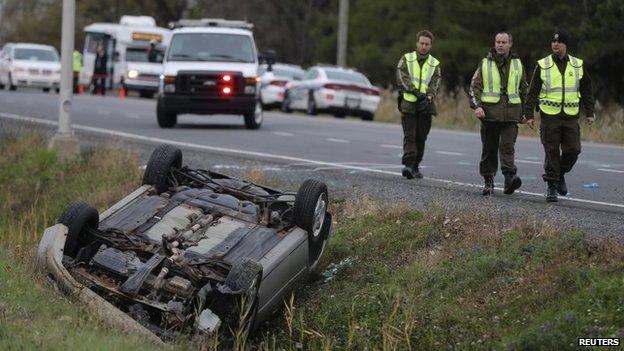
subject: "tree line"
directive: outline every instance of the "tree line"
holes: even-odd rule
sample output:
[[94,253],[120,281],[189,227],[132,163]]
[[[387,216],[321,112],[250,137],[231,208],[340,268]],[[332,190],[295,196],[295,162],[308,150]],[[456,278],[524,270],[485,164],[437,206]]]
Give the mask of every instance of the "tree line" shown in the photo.
[[[603,103],[616,102],[624,105],[624,49],[620,36],[624,31],[624,1],[618,0],[525,1],[463,0],[351,0],[349,18],[348,65],[362,71],[378,86],[390,87],[394,84],[396,64],[403,53],[414,50],[416,41],[415,34],[422,29],[430,29],[435,35],[433,53],[442,63],[444,86],[451,92],[462,93],[480,60],[492,45],[496,33],[503,30],[512,33],[514,49],[519,54],[528,70],[532,70],[537,60],[549,53],[551,35],[555,29],[564,28],[571,33],[573,40],[569,47],[570,52],[585,60],[587,69],[592,78],[598,99]],[[85,36],[80,29],[93,22],[117,22],[122,15],[152,15],[161,26],[180,18],[212,17],[247,20],[254,23],[254,32],[259,50],[275,49],[279,61],[309,66],[318,63],[334,63],[336,59],[336,45],[338,21],[338,0],[238,0],[216,1],[177,0],[77,0],[76,43],[79,48]],[[3,0],[0,22],[0,43],[11,41],[28,41],[60,46],[61,16],[62,0]]]

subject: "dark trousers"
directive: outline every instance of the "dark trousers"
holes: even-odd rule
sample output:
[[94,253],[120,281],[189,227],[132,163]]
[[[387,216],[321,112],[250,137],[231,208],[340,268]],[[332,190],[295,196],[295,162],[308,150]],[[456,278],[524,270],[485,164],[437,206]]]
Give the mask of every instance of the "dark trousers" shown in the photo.
[[403,149],[404,153],[402,159],[402,163],[407,166],[414,166],[419,165],[423,158],[425,146],[425,142],[430,131],[432,120],[432,114],[409,114],[403,113],[401,118],[404,135],[403,144]]
[[98,73],[94,73],[92,78],[93,90],[93,94],[98,94],[105,95],[106,85],[106,81],[107,75],[105,74]]
[[512,122],[499,122],[483,121],[481,125],[481,133],[482,149],[481,160],[479,166],[480,174],[484,177],[494,177],[497,171],[499,158],[500,156],[501,170],[504,173],[510,173],[515,174],[517,169],[514,163],[515,153],[515,144],[518,132],[518,127],[516,123]]
[[79,72],[73,72],[73,93],[76,94],[80,91],[78,91],[79,77]]
[[544,181],[559,180],[559,176],[564,173],[570,172],[576,162],[581,151],[580,132],[580,127],[577,118],[565,117],[553,117],[542,114],[540,129],[540,137],[545,151],[544,172],[543,177]]

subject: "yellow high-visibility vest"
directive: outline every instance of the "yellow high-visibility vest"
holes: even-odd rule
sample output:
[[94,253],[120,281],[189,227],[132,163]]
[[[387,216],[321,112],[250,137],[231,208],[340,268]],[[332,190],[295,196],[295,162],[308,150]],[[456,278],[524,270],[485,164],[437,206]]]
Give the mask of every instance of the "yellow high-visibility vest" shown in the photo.
[[[500,101],[501,91],[501,77],[496,62],[492,59],[484,58],[482,61],[481,69],[483,84],[483,90],[481,96],[481,101],[488,103],[497,103]],[[515,58],[510,61],[509,73],[507,83],[507,93],[509,104],[521,104],[521,100],[519,90],[523,69],[520,59]]]
[[83,62],[83,55],[79,52],[75,50],[73,53],[73,72],[80,72],[82,69],[83,65],[82,60]]
[[565,71],[562,75],[552,56],[550,55],[541,59],[537,62],[540,69],[540,76],[542,80],[542,85],[539,97],[539,107],[542,112],[548,115],[557,115],[562,111],[569,116],[575,116],[579,114],[580,96],[580,81],[583,76],[583,61],[570,55],[566,67]]
[[[407,66],[410,77],[412,82],[419,92],[426,94],[431,80],[436,68],[441,62],[431,55],[430,54],[421,67],[418,62],[418,53],[415,51],[404,55],[404,60]],[[416,102],[417,100],[416,96],[407,92],[403,92],[403,99],[409,102]]]

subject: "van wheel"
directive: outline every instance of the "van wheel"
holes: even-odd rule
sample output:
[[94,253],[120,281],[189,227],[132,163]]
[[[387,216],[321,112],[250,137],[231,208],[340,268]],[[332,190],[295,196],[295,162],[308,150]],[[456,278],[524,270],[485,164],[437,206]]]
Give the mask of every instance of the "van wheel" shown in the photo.
[[145,170],[142,183],[148,185],[152,185],[158,194],[165,192],[168,188],[174,185],[170,174],[172,169],[177,169],[181,168],[182,162],[182,153],[180,149],[171,145],[164,144],[157,147],[152,153]]
[[149,99],[153,98],[154,94],[154,92],[150,91],[140,91],[140,93],[139,93],[141,98],[145,98]]
[[57,222],[63,224],[68,227],[68,232],[64,248],[64,254],[73,258],[76,256],[80,248],[88,244],[88,236],[85,232],[86,228],[97,229],[99,221],[99,215],[97,210],[91,206],[83,202],[74,202],[60,215]]
[[164,128],[171,128],[175,126],[177,122],[177,114],[174,112],[170,112],[166,110],[162,107],[160,102],[158,103],[157,104],[157,119],[159,127]]
[[258,99],[255,105],[254,111],[244,114],[244,121],[246,129],[252,129],[254,130],[259,129],[262,124],[263,120],[263,111],[261,103]]

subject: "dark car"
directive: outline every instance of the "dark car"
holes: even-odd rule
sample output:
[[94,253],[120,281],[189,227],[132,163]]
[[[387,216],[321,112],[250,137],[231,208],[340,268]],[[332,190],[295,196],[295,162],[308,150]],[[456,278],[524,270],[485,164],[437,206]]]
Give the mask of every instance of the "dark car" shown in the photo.
[[39,245],[38,257],[39,265],[48,272],[62,289],[88,304],[103,318],[124,329],[162,338],[181,332],[213,333],[223,325],[249,333],[281,306],[286,294],[305,283],[309,274],[317,265],[331,231],[331,215],[327,212],[328,192],[325,183],[307,179],[296,192],[283,192],[206,170],[183,167],[181,150],[169,145],[161,145],[154,150],[145,170],[142,186],[103,213],[82,202],[74,203],[59,217],[58,224],[47,229]]

